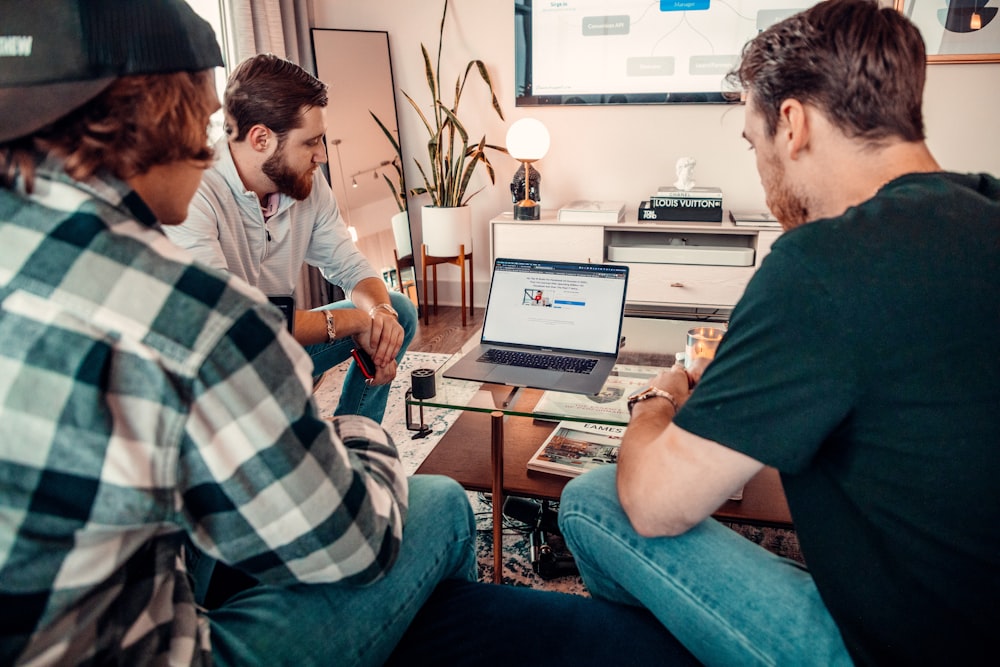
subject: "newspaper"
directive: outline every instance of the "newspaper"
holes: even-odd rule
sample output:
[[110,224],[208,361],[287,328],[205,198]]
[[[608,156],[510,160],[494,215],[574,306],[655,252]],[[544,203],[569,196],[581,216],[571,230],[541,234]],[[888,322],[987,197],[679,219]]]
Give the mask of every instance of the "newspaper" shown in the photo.
[[557,421],[570,417],[605,420],[626,424],[629,419],[627,400],[630,395],[648,386],[650,380],[655,373],[655,369],[647,368],[644,372],[634,372],[627,369],[617,369],[617,375],[611,375],[598,395],[588,395],[549,391],[544,392],[533,410],[536,418]]

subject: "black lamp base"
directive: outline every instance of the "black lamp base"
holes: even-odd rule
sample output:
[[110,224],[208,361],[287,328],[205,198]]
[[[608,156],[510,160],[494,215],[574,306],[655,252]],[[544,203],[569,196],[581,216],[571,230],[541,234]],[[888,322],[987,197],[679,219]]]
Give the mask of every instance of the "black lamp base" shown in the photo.
[[514,204],[513,212],[515,220],[540,220],[540,205],[536,203],[529,206],[522,206],[518,204]]

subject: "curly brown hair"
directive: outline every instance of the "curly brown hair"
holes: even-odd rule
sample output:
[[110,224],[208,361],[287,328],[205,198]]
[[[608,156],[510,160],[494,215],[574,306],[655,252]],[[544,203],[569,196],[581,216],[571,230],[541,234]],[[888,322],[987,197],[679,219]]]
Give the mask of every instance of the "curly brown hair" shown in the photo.
[[102,169],[123,180],[148,172],[154,166],[189,160],[209,165],[214,153],[208,144],[208,122],[218,104],[213,85],[214,71],[125,76],[117,79],[97,97],[32,135],[0,145],[0,187],[11,188],[19,171],[25,178],[31,191],[36,151],[58,154],[64,159],[66,172],[75,180],[85,180]]

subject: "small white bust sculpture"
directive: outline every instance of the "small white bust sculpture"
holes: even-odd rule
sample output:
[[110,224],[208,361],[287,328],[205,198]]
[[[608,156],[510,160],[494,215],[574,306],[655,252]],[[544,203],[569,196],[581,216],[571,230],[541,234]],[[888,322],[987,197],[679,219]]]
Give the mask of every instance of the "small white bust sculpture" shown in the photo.
[[682,157],[677,160],[676,169],[677,180],[675,181],[674,185],[678,190],[689,191],[696,185],[693,179],[693,172],[696,165],[696,160],[691,157]]

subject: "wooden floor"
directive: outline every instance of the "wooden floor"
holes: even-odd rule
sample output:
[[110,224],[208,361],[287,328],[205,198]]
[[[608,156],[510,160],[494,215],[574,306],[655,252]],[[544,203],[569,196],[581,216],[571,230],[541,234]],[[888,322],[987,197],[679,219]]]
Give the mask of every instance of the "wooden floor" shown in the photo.
[[428,325],[424,325],[423,318],[420,319],[417,332],[408,349],[412,351],[449,354],[453,354],[482,326],[484,309],[477,308],[471,317],[467,316],[466,326],[462,327],[461,316],[461,308],[457,306],[439,306],[437,315],[431,312]]

